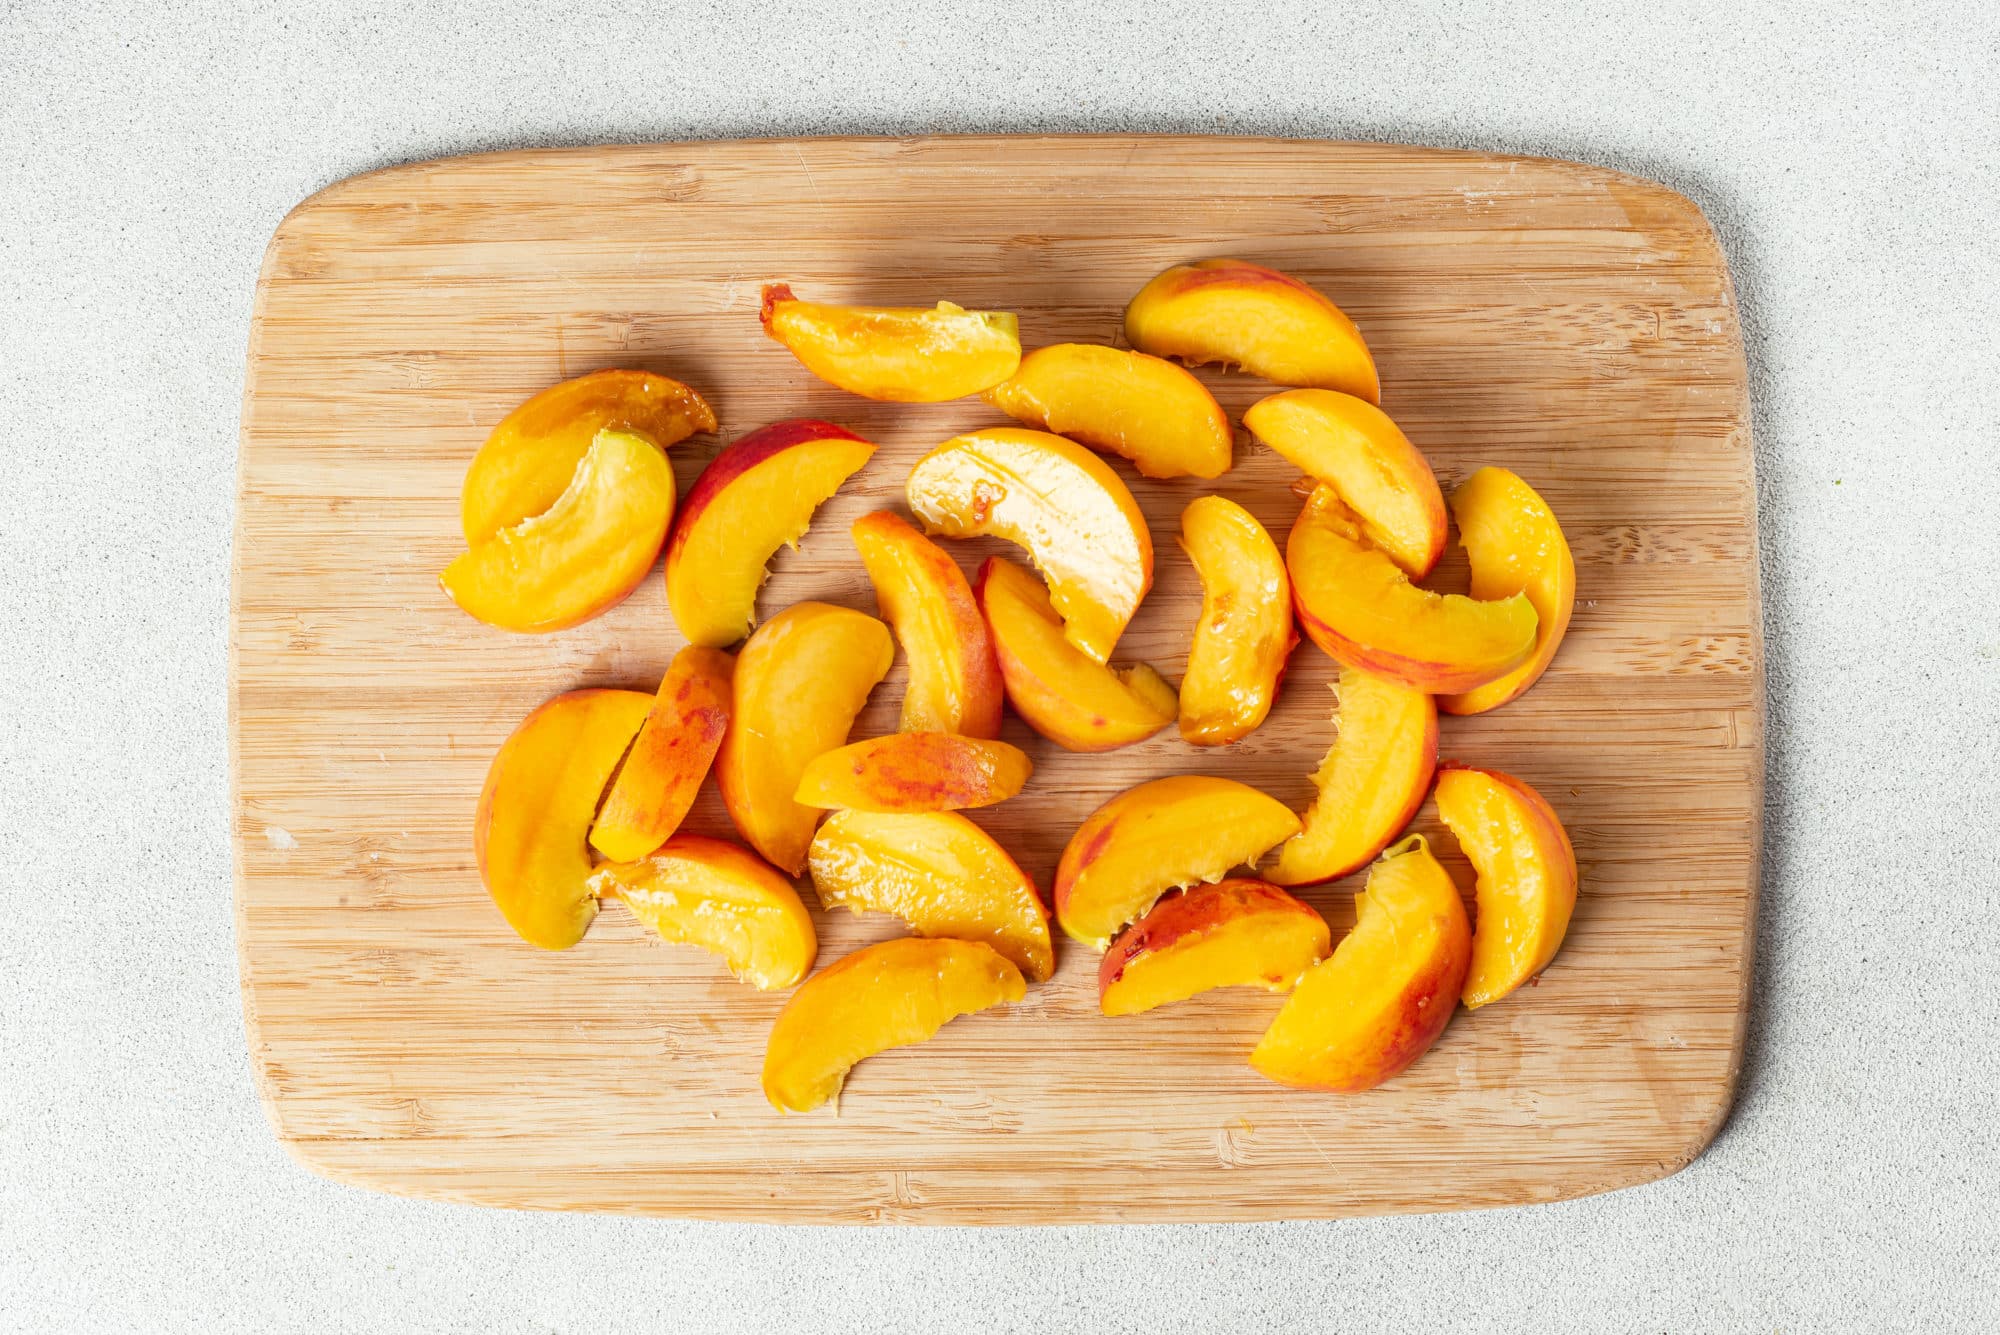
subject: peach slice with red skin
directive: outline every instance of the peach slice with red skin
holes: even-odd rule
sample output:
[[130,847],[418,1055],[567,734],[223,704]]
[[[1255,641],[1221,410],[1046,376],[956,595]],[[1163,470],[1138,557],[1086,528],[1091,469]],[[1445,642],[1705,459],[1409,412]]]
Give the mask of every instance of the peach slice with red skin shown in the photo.
[[1101,951],[1124,926],[1143,917],[1165,892],[1188,885],[1221,880],[1232,867],[1249,864],[1299,829],[1299,819],[1283,804],[1244,783],[1212,776],[1181,775],[1152,780],[1112,797],[1081,824],[1063,851],[1054,880],[1054,901],[1060,926],[1074,939]]
[[1468,691],[1509,673],[1527,659],[1535,644],[1537,614],[1524,594],[1486,602],[1454,594],[1441,595],[1414,585],[1402,569],[1367,539],[1361,522],[1332,489],[1322,484],[1314,489],[1287,540],[1287,562],[1299,622],[1309,638],[1342,664],[1369,670],[1433,694]]
[[938,402],[984,391],[1013,375],[1021,360],[1017,317],[1011,313],[969,311],[945,300],[930,308],[835,305],[798,300],[787,284],[764,286],[760,316],[766,334],[786,347],[812,374],[832,385],[865,398],[895,402]]
[[1100,1008],[1107,1017],[1135,1014],[1222,986],[1254,986],[1278,993],[1291,989],[1303,972],[1326,957],[1330,944],[1329,928],[1317,912],[1279,888],[1257,879],[1239,878],[1198,886],[1161,900],[1152,910],[1118,936],[1099,965]]
[[1373,357],[1354,322],[1336,304],[1308,284],[1277,270],[1235,259],[1210,259],[1171,268],[1152,279],[1129,304],[1123,320],[1127,341],[1142,352],[1196,364],[1223,362],[1280,384],[1337,390],[1379,403],[1381,386]]
[[1459,891],[1421,836],[1412,836],[1373,865],[1365,890],[1356,896],[1357,923],[1329,958],[1306,972],[1251,1055],[1251,1066],[1269,1078],[1296,1087],[1352,1092],[1367,1090],[1402,1072],[1435,1043],[1455,1011],[1472,955],[1471,932]]
[[1527,783],[1501,772],[1449,765],[1438,773],[1435,797],[1440,818],[1452,832],[1475,869],[1476,924],[1472,941],[1471,964],[1461,998],[1470,1010],[1502,998],[1548,966],[1562,944],[1577,900],[1579,877],[1574,851],[1563,825],[1549,803]]
[[844,744],[856,716],[891,664],[894,646],[886,625],[863,613],[818,602],[804,602],[787,609],[758,629],[738,653],[733,680],[730,722],[714,764],[718,785],[732,821],[748,843],[775,866],[795,876],[804,869],[807,850],[822,811],[794,800],[805,768],[815,757]]
[[603,789],[654,704],[652,694],[620,690],[580,690],[558,695],[532,712],[504,742],[489,766],[475,816],[474,847],[482,882],[509,925],[529,944],[548,950],[564,950],[583,938],[598,906],[590,886],[591,858],[585,841]]
[[1214,746],[1238,741],[1262,724],[1272,705],[1290,653],[1297,642],[1289,579],[1283,559],[1263,526],[1240,505],[1219,496],[1201,496],[1183,511],[1181,541],[1203,584],[1203,600],[1179,694],[1180,735],[1193,745]]
[[919,936],[984,941],[1039,983],[1052,975],[1055,957],[1045,908],[1035,886],[999,844],[979,826],[956,812],[877,813],[843,809],[828,817],[812,841],[808,866],[823,907],[888,913],[904,919]]
[[894,513],[883,511],[863,516],[852,525],[851,534],[875,590],[882,616],[890,623],[905,651],[908,673],[899,726],[910,732],[951,732],[979,738],[995,738],[1000,731],[1004,690],[989,631],[966,577],[949,554]]
[[1063,437],[1023,428],[988,428],[947,440],[920,459],[909,474],[906,491],[909,506],[930,532],[956,538],[991,535],[1021,545],[1045,580],[1069,642],[1098,663],[1104,663],[1153,582],[1153,549],[1144,516],[1128,488],[1100,457]]
[[819,506],[868,461],[876,446],[846,429],[815,419],[794,419],[764,427],[726,446],[707,466],[689,491],[668,547],[665,576],[668,602],[677,625],[691,643],[720,648],[742,639],[755,623],[755,596],[768,575],[768,562],[781,546],[796,545]]
[[780,1111],[805,1112],[837,1097],[852,1066],[887,1049],[924,1042],[952,1019],[1024,998],[1026,983],[1017,967],[985,943],[944,939],[902,938],[862,948],[820,971],[793,994],[773,1025],[763,1066],[762,1087],[769,1102]]
[[648,855],[673,835],[691,806],[727,729],[734,661],[723,651],[688,645],[677,654],[664,675],[652,709],[605,796],[588,838],[591,846],[612,862],[631,861]]
[[984,401],[1017,420],[1130,460],[1138,472],[1149,478],[1218,477],[1232,465],[1234,436],[1228,418],[1204,385],[1184,368],[1145,353],[1088,344],[1057,344],[1027,353],[1013,377],[984,392]]
[[1510,470],[1485,466],[1456,488],[1450,502],[1471,567],[1470,594],[1474,599],[1496,599],[1515,594],[1526,595],[1538,615],[1534,649],[1526,661],[1503,676],[1467,692],[1440,698],[1438,707],[1453,715],[1473,715],[1499,707],[1524,693],[1550,665],[1570,622],[1576,595],[1576,570],[1570,547],[1551,509],[1538,493]]
[[602,864],[589,880],[599,897],[620,899],[644,925],[666,941],[695,945],[720,957],[738,979],[762,990],[787,988],[804,978],[816,955],[817,939],[810,916],[791,881],[755,855],[731,842],[690,834],[677,834],[643,859]]
[[896,733],[854,743],[822,754],[805,767],[795,799],[806,806],[874,812],[918,812],[969,809],[992,805],[1019,793],[1034,768],[1026,754],[1008,743],[947,733]]

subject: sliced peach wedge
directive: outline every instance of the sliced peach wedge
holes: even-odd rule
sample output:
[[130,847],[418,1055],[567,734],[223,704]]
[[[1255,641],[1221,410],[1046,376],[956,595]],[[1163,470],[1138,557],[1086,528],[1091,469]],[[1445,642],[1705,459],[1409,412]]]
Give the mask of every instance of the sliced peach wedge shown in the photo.
[[1011,377],[1021,362],[1017,317],[1011,313],[970,311],[944,300],[929,308],[834,305],[798,300],[787,284],[765,285],[760,315],[766,334],[786,347],[814,375],[832,385],[865,398],[895,402],[938,402],[977,393]]
[[1523,593],[1538,612],[1535,646],[1527,660],[1507,674],[1467,692],[1440,698],[1439,707],[1454,716],[1482,713],[1509,702],[1530,688],[1552,662],[1570,621],[1576,597],[1576,568],[1569,545],[1551,509],[1538,493],[1510,470],[1485,466],[1455,488],[1450,503],[1471,568],[1470,595],[1476,599],[1496,599]]
[[1284,562],[1264,526],[1239,505],[1219,496],[1202,496],[1184,509],[1180,540],[1203,584],[1203,601],[1180,690],[1179,726],[1182,737],[1193,745],[1212,746],[1236,742],[1262,724],[1272,705],[1291,650],[1296,644],[1290,583]]
[[978,738],[995,738],[1000,730],[1004,690],[990,635],[968,581],[952,557],[899,516],[882,510],[862,517],[852,524],[851,534],[876,593],[881,614],[893,627],[907,659],[907,679],[901,714],[901,729],[911,732],[950,732]]
[[1233,867],[1254,863],[1265,851],[1297,832],[1299,819],[1280,802],[1243,783],[1214,776],[1182,775],[1158,779],[1133,787],[1107,801],[1080,825],[1061,855],[1054,881],[1054,900],[1059,923],[1072,938],[1101,951],[1124,926],[1143,917],[1166,891],[1221,879]]
[[992,805],[1020,793],[1033,769],[1027,754],[1007,743],[938,732],[904,732],[857,742],[823,753],[805,766],[795,799],[806,806],[872,812],[918,812],[969,809]]
[[1527,659],[1535,644],[1537,614],[1524,594],[1490,602],[1424,590],[1367,538],[1361,521],[1332,488],[1322,484],[1311,493],[1287,540],[1287,562],[1299,621],[1309,638],[1340,663],[1369,670],[1433,694],[1468,691],[1507,674]]
[[1420,834],[1392,848],[1370,871],[1366,890],[1356,896],[1357,922],[1330,958],[1307,971],[1251,1055],[1250,1065],[1271,1079],[1292,1086],[1350,1092],[1364,1091],[1402,1072],[1434,1044],[1454,1013],[1471,957],[1471,932],[1459,891]]
[[1279,384],[1334,389],[1379,403],[1381,386],[1373,357],[1354,322],[1336,304],[1308,284],[1273,269],[1236,259],[1210,259],[1171,268],[1152,279],[1127,306],[1124,323],[1127,341],[1142,352],[1196,364],[1222,362]]
[[727,841],[689,834],[677,834],[648,856],[638,860],[602,864],[589,880],[592,891],[601,897],[620,899],[644,925],[668,942],[692,944],[721,957],[736,978],[762,990],[788,988],[804,977],[816,956],[817,940],[810,916],[789,879],[747,850]]
[[718,784],[729,816],[749,844],[778,868],[794,875],[801,873],[821,810],[794,800],[805,768],[815,757],[844,744],[853,721],[893,661],[893,643],[886,625],[863,613],[818,602],[803,602],[774,617],[752,635],[736,658],[729,725],[715,763]]
[[806,531],[817,508],[869,460],[876,446],[845,429],[817,419],[795,419],[766,426],[729,444],[708,464],[689,491],[668,547],[665,575],[668,602],[677,625],[691,643],[721,648],[742,639],[754,625],[756,593],[768,575],[767,565],[780,546],[791,545]]
[[1057,344],[1028,353],[1013,376],[983,393],[984,401],[1017,420],[1128,459],[1142,475],[1152,478],[1197,477],[1211,480],[1231,468],[1234,436],[1228,418],[1206,387],[1183,367],[1144,353],[1091,344]]
[[1135,1014],[1219,987],[1253,986],[1279,993],[1290,989],[1307,969],[1326,957],[1330,944],[1329,928],[1317,912],[1282,890],[1258,879],[1239,878],[1198,886],[1161,900],[1152,910],[1118,936],[1102,960],[1099,972],[1100,1007],[1106,1016]]
[[930,532],[955,538],[990,535],[1021,545],[1045,580],[1069,641],[1095,661],[1104,663],[1153,582],[1153,549],[1145,518],[1128,488],[1105,462],[1086,448],[1053,434],[1021,428],[992,428],[961,435],[936,447],[914,464],[905,487],[909,506]]
[[1463,988],[1463,1003],[1472,1010],[1505,996],[1548,966],[1562,944],[1577,900],[1579,877],[1574,851],[1563,825],[1547,801],[1527,783],[1501,772],[1449,766],[1439,772],[1435,795],[1439,815],[1475,868],[1476,920],[1469,973]]
[[924,1042],[953,1019],[1024,998],[1026,984],[1018,968],[984,943],[940,939],[900,938],[859,949],[820,971],[793,994],[773,1025],[763,1065],[762,1088],[771,1105],[783,1112],[805,1112],[837,1097],[852,1066],[887,1049]]
[[1178,706],[1174,687],[1147,664],[1118,669],[1094,661],[1065,638],[1063,626],[1040,579],[1013,563],[994,556],[981,567],[975,589],[995,646],[1008,701],[1031,728],[1067,750],[1083,752],[1107,751],[1146,739],[1175,721]]
[[904,919],[920,936],[984,941],[1020,968],[1033,981],[1045,981],[1054,971],[1054,954],[1046,912],[1036,887],[998,843],[974,822],[953,812],[879,813],[845,810],[831,814],[813,839],[809,859],[812,879],[824,907],[888,913]]
[[605,796],[589,835],[590,845],[612,862],[631,861],[652,852],[673,835],[691,806],[726,731],[729,714],[733,660],[723,651],[688,645],[677,654],[664,675],[652,709]]

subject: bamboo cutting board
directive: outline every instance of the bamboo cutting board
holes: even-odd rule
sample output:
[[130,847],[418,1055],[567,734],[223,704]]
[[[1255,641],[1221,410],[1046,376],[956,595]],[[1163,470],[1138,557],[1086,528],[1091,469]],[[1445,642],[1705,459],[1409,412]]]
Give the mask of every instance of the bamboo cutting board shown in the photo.
[[[1754,492],[1743,363],[1731,286],[1715,239],[1692,203],[1652,183],[1576,164],[1373,145],[1120,136],[706,143],[503,154],[394,168],[334,185],[288,216],[268,248],[250,341],[234,570],[232,700],[238,936],[252,1063],[276,1133],[313,1170],[387,1191],[491,1204],[784,1221],[1009,1223],[1300,1218],[1549,1201],[1663,1177],[1698,1155],[1726,1114],[1740,1057],[1759,857],[1762,695]],[[436,575],[458,548],[457,488],[476,447],[508,408],[556,380],[613,365],[663,370],[707,394],[729,439],[782,416],[825,416],[883,447],[775,568],[761,613],[810,597],[875,610],[846,527],[868,509],[900,506],[905,469],[928,446],[997,416],[974,401],[922,406],[871,404],[817,382],[759,330],[758,285],[785,278],[814,299],[1015,309],[1027,344],[1117,340],[1124,301],[1166,265],[1219,254],[1266,262],[1314,282],[1356,318],[1380,359],[1386,406],[1450,485],[1483,463],[1510,466],[1544,493],[1577,554],[1579,602],[1566,645],[1536,690],[1495,714],[1443,721],[1443,755],[1520,774],[1550,798],[1574,836],[1584,887],[1567,946],[1537,985],[1455,1023],[1407,1075],[1359,1097],[1287,1091],[1243,1062],[1280,999],[1236,989],[1116,1022],[1096,1014],[1094,956],[1064,941],[1059,974],[1020,1005],[954,1022],[935,1041],[864,1062],[835,1111],[779,1118],[758,1092],[762,1045],[783,998],[739,986],[706,954],[653,940],[614,904],[575,950],[547,955],[516,940],[480,888],[470,837],[487,760],[516,723],[547,696],[585,685],[651,689],[679,644],[657,573],[615,611],[565,633],[524,638],[475,624],[438,591]],[[1167,733],[1108,756],[1067,755],[1007,722],[1039,768],[1025,795],[977,815],[1045,889],[1066,836],[1097,803],[1139,780],[1177,771],[1228,774],[1301,806],[1329,734],[1331,663],[1305,644],[1270,722],[1238,746],[1204,753]],[[1156,534],[1158,582],[1118,652],[1179,675],[1200,586],[1171,537],[1199,482],[1148,483],[1119,461]],[[1212,485],[1283,535],[1299,509],[1291,468],[1241,437],[1235,469]],[[817,913],[823,964],[900,927],[844,912]],[[901,662],[857,725],[857,738],[895,729]],[[1201,370],[1233,418],[1272,386]],[[1305,893],[1341,933],[1358,877]],[[699,437],[671,453],[683,490],[720,441]],[[687,828],[730,833],[711,784]],[[988,545],[953,547],[969,571]]]

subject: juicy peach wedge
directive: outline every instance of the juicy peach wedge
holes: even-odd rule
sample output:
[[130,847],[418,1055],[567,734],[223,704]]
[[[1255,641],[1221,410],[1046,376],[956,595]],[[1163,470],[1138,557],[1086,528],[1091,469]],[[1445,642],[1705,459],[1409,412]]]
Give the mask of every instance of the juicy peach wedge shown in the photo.
[[598,904],[588,883],[592,864],[585,840],[605,785],[653,706],[653,696],[640,691],[582,690],[559,695],[540,706],[510,735],[491,762],[479,800],[474,827],[475,856],[483,884],[510,926],[529,944],[548,950],[566,949],[581,939],[595,915]]
[[1325,958],[1331,942],[1327,925],[1318,913],[1281,889],[1260,880],[1240,878],[1195,887],[1161,900],[1151,911],[1118,936],[1103,959],[1099,971],[1100,1007],[1107,1017],[1135,1014],[1221,987],[1252,986],[1275,992],[1289,991],[1304,971]]
[[1399,1074],[1434,1044],[1454,1013],[1472,953],[1470,928],[1458,889],[1419,834],[1391,849],[1371,870],[1366,890],[1356,896],[1357,923],[1328,959],[1307,971],[1253,1052],[1251,1066],[1274,1081],[1298,1087],[1353,1092],[1369,1089]]
[[882,616],[890,623],[905,652],[908,670],[899,726],[907,732],[949,732],[977,738],[995,738],[1000,731],[1004,690],[990,634],[967,579],[949,554],[894,513],[883,511],[863,516],[852,525],[851,534],[875,591]]
[[1576,595],[1576,570],[1570,547],[1551,509],[1538,493],[1509,469],[1485,466],[1455,489],[1450,503],[1471,568],[1470,595],[1476,599],[1497,599],[1516,594],[1525,595],[1537,612],[1536,640],[1529,658],[1507,674],[1467,692],[1441,698],[1438,707],[1453,715],[1471,715],[1497,708],[1524,693],[1550,665],[1570,622]]
[[1271,708],[1290,653],[1296,643],[1290,583],[1284,562],[1265,528],[1241,506],[1220,496],[1201,496],[1183,511],[1180,541],[1203,583],[1203,607],[1192,638],[1179,698],[1179,729],[1183,738],[1196,746],[1233,744],[1260,726]]
[[974,822],[953,812],[879,813],[845,810],[830,815],[812,841],[808,865],[823,907],[888,913],[901,918],[921,936],[983,941],[1019,967],[1033,981],[1045,981],[1054,971],[1054,954],[1046,912],[1036,887],[1000,845]]
[[728,445],[709,463],[689,491],[668,547],[665,575],[668,602],[676,623],[691,643],[720,648],[742,639],[754,625],[756,594],[768,575],[768,562],[781,546],[796,545],[820,505],[871,458],[876,446],[842,427],[814,419],[796,419],[766,426]]
[[788,284],[772,284],[763,289],[761,319],[767,335],[784,345],[813,375],[841,389],[869,399],[896,402],[938,402],[984,391],[1013,375],[1021,360],[1017,317],[1011,313],[970,311],[944,300],[932,308],[833,305],[797,300]]
[[1373,357],[1354,322],[1334,303],[1308,284],[1275,270],[1235,259],[1210,259],[1168,269],[1151,280],[1128,305],[1124,323],[1127,342],[1143,352],[1196,364],[1221,362],[1280,384],[1338,390],[1379,403],[1380,383]]
[[1297,832],[1299,819],[1280,802],[1243,783],[1214,776],[1182,775],[1158,779],[1133,787],[1107,801],[1080,825],[1061,855],[1054,881],[1054,898],[1059,924],[1072,938],[1101,951],[1124,926],[1143,917],[1163,894],[1180,887],[1221,880],[1232,867],[1254,863],[1265,851]]
[[612,862],[632,861],[652,852],[673,835],[691,806],[727,730],[733,661],[726,652],[690,645],[677,654],[664,675],[652,709],[612,783],[589,834],[589,844]]
[[1178,708],[1175,688],[1146,663],[1119,670],[1094,661],[1069,642],[1044,585],[1032,573],[997,556],[983,564],[976,585],[977,596],[991,631],[1008,700],[1029,727],[1068,751],[1102,752],[1142,741],[1174,722]]
[[1128,488],[1099,456],[1061,436],[1020,428],[992,428],[961,435],[931,450],[911,469],[906,488],[908,504],[929,531],[951,537],[995,536],[1022,546],[1046,581],[1069,642],[1098,663],[1104,663],[1153,582],[1153,549],[1145,519]]
[[787,988],[804,978],[816,955],[817,939],[810,916],[790,880],[755,855],[729,841],[679,833],[643,859],[602,864],[589,880],[597,896],[621,900],[645,926],[666,941],[694,945],[720,957],[737,978],[761,990]]
[[1233,454],[1233,434],[1228,418],[1204,385],[1184,368],[1145,353],[1087,344],[1057,344],[1030,352],[1012,377],[984,393],[984,401],[1017,420],[1128,459],[1142,475],[1152,478],[1197,477],[1210,480],[1229,470]]
[[824,969],[796,990],[773,1025],[763,1066],[762,1087],[769,1102],[780,1111],[805,1112],[837,1097],[852,1066],[887,1049],[924,1042],[951,1020],[1025,997],[1025,982],[1018,968],[985,943],[941,939],[901,938],[860,949]]
[[1546,968],[1561,946],[1576,903],[1579,879],[1574,851],[1564,827],[1549,803],[1528,784],[1502,772],[1450,766],[1439,772],[1435,795],[1440,818],[1450,828],[1475,870],[1476,919],[1470,967],[1461,998],[1470,1010],[1500,999]]
[[1005,742],[934,732],[899,733],[852,743],[820,755],[804,768],[795,800],[809,806],[870,812],[919,812],[969,809],[993,805],[1019,793],[1033,770],[1032,763],[1023,751]]

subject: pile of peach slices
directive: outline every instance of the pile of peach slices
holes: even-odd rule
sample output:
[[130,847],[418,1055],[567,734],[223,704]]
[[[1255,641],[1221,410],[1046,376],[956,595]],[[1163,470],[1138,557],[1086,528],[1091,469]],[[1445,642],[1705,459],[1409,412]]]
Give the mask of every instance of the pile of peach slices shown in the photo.
[[[998,739],[1003,702],[1056,746],[1089,753],[1130,745],[1173,723],[1197,747],[1236,743],[1266,719],[1299,627],[1341,666],[1335,736],[1303,814],[1226,777],[1165,777],[1116,795],[1074,832],[1053,880],[1054,918],[1071,938],[1103,954],[1098,990],[1105,1015],[1130,1015],[1228,985],[1291,993],[1248,1060],[1271,1080],[1302,1087],[1362,1091],[1400,1073],[1436,1040],[1457,1008],[1496,1002],[1549,965],[1566,932],[1579,885],[1574,851],[1550,804],[1508,774],[1437,763],[1438,714],[1491,711],[1526,691],[1552,660],[1572,612],[1575,568],[1557,519],[1530,485],[1499,467],[1473,472],[1449,501],[1471,569],[1470,597],[1421,587],[1447,542],[1447,506],[1428,462],[1381,409],[1375,360],[1348,315],[1307,283],[1250,263],[1219,259],[1171,268],[1145,285],[1124,313],[1128,349],[1065,343],[1023,354],[1012,313],[824,305],[765,288],[762,326],[821,380],[868,399],[929,403],[974,394],[1022,425],[977,430],[937,445],[907,476],[908,519],[878,511],[851,530],[883,617],[809,601],[755,624],[767,562],[872,455],[872,443],[824,420],[784,420],[722,448],[679,504],[665,450],[718,424],[697,391],[647,371],[606,370],[545,389],[501,421],[469,467],[460,504],[467,548],[441,576],[446,592],[474,618],[514,631],[556,631],[605,610],[646,577],[664,545],[666,600],[687,641],[654,693],[580,689],[548,701],[517,728],[492,762],[477,809],[476,858],[491,898],[523,940],[554,951],[576,944],[608,897],[667,940],[705,947],[757,989],[797,988],[770,1033],[761,1083],[774,1107],[802,1112],[835,1097],[853,1064],[1050,979],[1056,954],[1042,893],[994,838],[960,812],[1007,800],[1030,780],[1030,757]],[[1303,472],[1304,505],[1282,552],[1246,509],[1216,494],[1191,499],[1179,535],[1204,585],[1180,687],[1144,664],[1113,668],[1112,652],[1153,582],[1153,537],[1107,452],[1150,478],[1217,478],[1232,466],[1233,426],[1201,381],[1171,359],[1236,366],[1285,387],[1244,413],[1245,429]],[[793,879],[808,872],[822,906],[898,915],[916,935],[857,950],[808,979],[818,941]],[[1451,877],[1418,834],[1396,841],[1429,792],[1476,872],[1476,928]],[[899,733],[849,743],[853,723],[901,641],[909,667]],[[1320,914],[1289,892],[1371,865],[1353,928],[1336,947]],[[930,536],[992,535],[1020,546],[1035,570],[994,557],[969,582],[951,555]],[[709,769],[744,845],[677,831]],[[1261,879],[1228,874],[1277,850]]]

